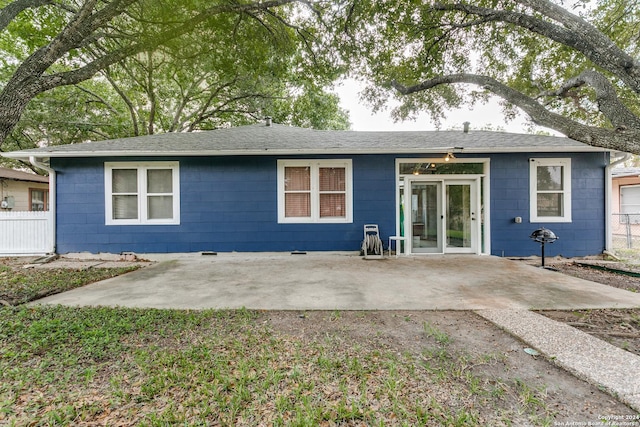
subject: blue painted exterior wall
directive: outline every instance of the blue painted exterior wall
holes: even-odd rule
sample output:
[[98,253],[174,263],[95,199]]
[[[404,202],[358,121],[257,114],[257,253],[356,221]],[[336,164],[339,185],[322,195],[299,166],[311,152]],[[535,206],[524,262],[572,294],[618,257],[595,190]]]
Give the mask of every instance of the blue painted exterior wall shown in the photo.
[[[361,243],[364,223],[379,224],[383,242],[396,231],[396,202],[395,159],[411,157],[406,155],[340,155],[336,156],[312,156],[280,157],[262,156],[158,158],[120,158],[52,159],[52,167],[57,171],[57,253],[79,252],[138,253],[215,251],[358,251]],[[572,157],[573,222],[569,223],[529,224],[529,158],[543,156],[522,154],[480,155],[491,158],[491,253],[495,255],[522,256],[539,254],[541,248],[527,237],[533,230],[543,225],[557,233],[561,240],[546,247],[549,255],[580,256],[601,253],[605,244],[605,184],[604,169],[607,159],[603,153],[583,153],[545,157]],[[277,160],[288,158],[351,158],[353,170],[353,224],[277,224]],[[178,160],[180,165],[181,220],[179,225],[105,226],[104,161],[163,161]],[[515,224],[513,220],[517,215],[523,218],[523,224]]]
[[[608,154],[603,153],[539,154],[516,153],[491,155],[491,218],[492,236],[491,255],[519,256],[540,255],[540,244],[530,240],[529,235],[538,228],[544,227],[553,231],[559,238],[555,243],[545,245],[545,255],[550,256],[561,255],[567,257],[601,254],[606,244],[605,215],[606,209],[605,168],[609,161]],[[572,221],[568,223],[542,222],[530,223],[529,158],[571,158],[572,202]],[[518,224],[513,221],[516,216],[522,217],[522,223]]]
[[[376,222],[384,235],[395,234],[395,217],[394,156],[353,156],[353,224],[277,224],[277,161],[279,157],[249,157],[180,158],[181,225],[146,225],[124,226],[105,225],[104,198],[104,161],[141,161],[150,159],[51,159],[57,174],[57,252],[63,253],[87,251],[93,253],[103,252],[116,253],[127,251],[140,253],[216,251],[358,251],[363,237],[363,224]],[[157,161],[175,159],[151,159]]]

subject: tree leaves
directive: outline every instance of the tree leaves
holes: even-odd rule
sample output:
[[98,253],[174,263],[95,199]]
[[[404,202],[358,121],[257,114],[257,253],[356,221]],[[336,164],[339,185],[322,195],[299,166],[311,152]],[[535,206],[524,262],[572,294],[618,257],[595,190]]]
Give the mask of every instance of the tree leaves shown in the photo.
[[[212,1],[190,0],[180,2],[141,0],[111,0],[106,2],[65,0],[58,3],[35,0],[14,0],[0,9],[0,23],[4,17],[9,25],[0,28],[0,56],[5,66],[0,73],[0,149],[7,150],[7,143],[36,145],[86,140],[89,133],[107,138],[122,136],[122,123],[129,121],[126,134],[133,135],[163,131],[187,131],[233,125],[255,120],[270,110],[272,100],[287,98],[307,84],[317,83],[321,88],[337,75],[331,61],[324,61],[313,52],[317,30],[309,27],[309,14],[296,5],[294,0],[271,0],[259,2]],[[64,100],[64,116],[74,117],[79,102],[67,96],[72,85],[77,85],[80,98],[100,108],[90,108],[90,114],[99,117],[103,108],[117,125],[108,127],[90,120],[70,122],[63,139],[48,131],[47,120],[35,123],[38,117],[60,117],[60,101]],[[324,123],[346,123],[335,99],[329,97],[323,113],[329,115]],[[93,79],[90,90],[80,83]],[[92,121],[97,125],[93,130],[84,126]],[[27,120],[18,125],[23,114]],[[317,118],[317,111],[308,113]],[[104,77],[93,77],[102,72]]]
[[[349,43],[340,42],[343,55],[372,85],[367,91],[369,101],[377,108],[391,97],[398,97],[402,103],[394,112],[401,119],[419,111],[429,111],[436,123],[446,108],[459,106],[461,102],[471,103],[478,99],[464,83],[476,85],[483,90],[497,95],[526,112],[533,121],[591,145],[632,152],[640,152],[640,129],[637,125],[640,101],[640,63],[638,59],[638,8],[620,0],[577,3],[577,9],[569,10],[547,0],[511,0],[498,3],[489,0],[469,3],[447,1],[431,3],[358,1],[338,15],[336,28],[343,28],[343,36]],[[614,90],[603,99],[603,85],[593,86],[592,80],[569,91],[556,90],[587,71],[600,74]],[[397,81],[396,88],[406,88],[406,96],[389,88],[390,81]]]

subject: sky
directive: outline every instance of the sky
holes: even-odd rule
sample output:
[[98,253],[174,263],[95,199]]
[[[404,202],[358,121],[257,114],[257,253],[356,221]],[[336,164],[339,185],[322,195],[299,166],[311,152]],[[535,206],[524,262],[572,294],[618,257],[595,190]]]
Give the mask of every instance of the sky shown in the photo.
[[[374,115],[371,108],[359,100],[359,92],[363,89],[356,80],[348,80],[335,88],[335,92],[341,97],[340,106],[349,112],[353,131],[403,131],[436,130],[435,126],[430,120],[428,114],[421,114],[416,121],[394,122],[390,115],[390,108],[386,111],[380,112]],[[528,133],[528,127],[525,114],[521,113],[515,120],[506,123],[502,111],[496,99],[487,104],[476,105],[474,109],[464,108],[450,111],[447,115],[447,119],[443,121],[440,130],[446,130],[454,128],[462,129],[464,121],[470,121],[470,129],[480,129],[490,125],[492,130],[502,130],[515,133]]]

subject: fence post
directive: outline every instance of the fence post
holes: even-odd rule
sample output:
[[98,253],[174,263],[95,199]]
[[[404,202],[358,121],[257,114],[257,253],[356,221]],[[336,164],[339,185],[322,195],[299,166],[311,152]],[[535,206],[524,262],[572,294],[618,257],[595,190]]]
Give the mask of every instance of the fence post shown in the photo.
[[627,249],[631,249],[633,245],[632,240],[630,217],[630,215],[628,214],[623,214],[625,215],[626,223],[626,233]]

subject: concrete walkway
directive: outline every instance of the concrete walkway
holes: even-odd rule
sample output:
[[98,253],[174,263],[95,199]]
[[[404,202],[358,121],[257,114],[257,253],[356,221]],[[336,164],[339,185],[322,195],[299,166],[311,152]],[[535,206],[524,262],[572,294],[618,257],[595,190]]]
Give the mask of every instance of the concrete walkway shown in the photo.
[[578,377],[606,391],[640,413],[640,357],[621,349],[570,326],[526,310],[506,310],[487,310],[477,311],[478,314],[520,339],[546,356],[549,360]]

